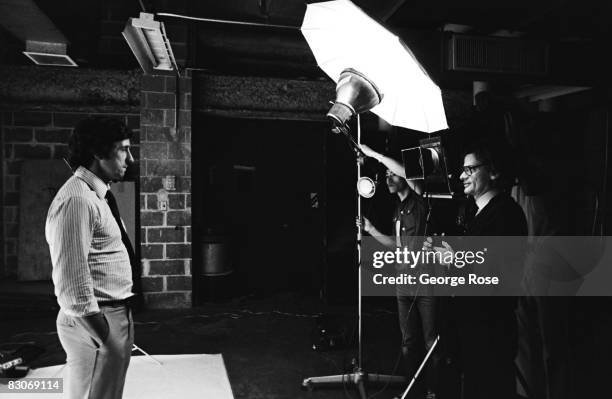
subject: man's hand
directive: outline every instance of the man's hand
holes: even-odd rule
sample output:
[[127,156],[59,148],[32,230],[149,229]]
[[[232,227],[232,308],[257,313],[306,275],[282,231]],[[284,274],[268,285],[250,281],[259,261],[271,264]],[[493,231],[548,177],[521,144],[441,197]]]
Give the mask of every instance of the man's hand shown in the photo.
[[[442,265],[449,267],[452,263],[454,258],[454,251],[450,245],[447,242],[443,241],[441,242],[442,246],[443,247],[433,247],[434,251],[441,254],[441,261]],[[444,260],[449,260],[447,261]]]
[[373,226],[369,220],[367,218],[363,217],[363,223],[358,217],[356,220],[356,224],[358,228],[362,228],[363,230],[364,231],[370,234],[373,228]]
[[[427,251],[432,251],[440,254],[441,264],[445,266],[450,266],[452,263],[452,259],[454,259],[454,251],[448,243],[444,241],[441,241],[442,247],[434,246],[432,237],[427,237],[423,244],[422,250]],[[446,263],[445,260],[450,260]]]
[[89,333],[99,340],[100,340],[101,344],[105,343],[109,335],[109,326],[108,322],[103,313],[99,312],[94,314],[83,317],[86,327],[89,331]]
[[[384,155],[375,151],[368,146],[364,144],[360,144],[360,147],[363,153],[367,156],[375,159],[396,175],[401,177],[406,178],[406,173],[404,169],[404,165],[396,160],[390,157]],[[411,189],[417,193],[417,194],[421,195],[423,191],[419,184],[418,186],[414,180],[409,180],[408,183]]]

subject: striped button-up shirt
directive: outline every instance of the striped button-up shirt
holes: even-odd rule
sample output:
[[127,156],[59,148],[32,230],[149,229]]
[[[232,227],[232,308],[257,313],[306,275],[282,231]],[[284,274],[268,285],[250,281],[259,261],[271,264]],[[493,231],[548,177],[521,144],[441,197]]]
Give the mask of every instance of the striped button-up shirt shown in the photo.
[[126,299],[132,295],[132,276],[129,256],[121,237],[121,232],[105,199],[109,186],[89,170],[80,166],[74,174],[59,190],[48,211],[45,229],[46,239],[49,245],[53,268],[52,277],[59,305],[66,314],[79,317],[99,312],[98,301]]

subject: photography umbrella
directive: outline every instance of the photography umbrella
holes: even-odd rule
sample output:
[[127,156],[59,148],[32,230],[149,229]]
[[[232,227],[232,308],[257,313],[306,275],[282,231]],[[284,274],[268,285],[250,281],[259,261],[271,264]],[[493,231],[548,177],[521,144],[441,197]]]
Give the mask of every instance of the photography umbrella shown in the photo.
[[390,32],[349,0],[337,0],[308,4],[301,28],[302,33],[309,45],[320,68],[337,84],[344,69],[354,69],[371,81],[379,91],[383,100],[370,110],[392,125],[429,133],[448,128],[440,90],[400,38]]

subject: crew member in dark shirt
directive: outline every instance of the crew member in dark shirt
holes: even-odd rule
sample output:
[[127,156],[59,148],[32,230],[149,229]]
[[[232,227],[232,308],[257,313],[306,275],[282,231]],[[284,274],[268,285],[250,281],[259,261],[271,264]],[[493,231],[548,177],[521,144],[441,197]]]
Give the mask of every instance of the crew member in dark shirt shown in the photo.
[[[422,189],[421,184],[415,181],[405,179],[405,173],[402,165],[394,159],[377,152],[362,143],[361,147],[366,155],[377,160],[387,167],[386,176],[386,184],[391,194],[396,194],[398,200],[395,207],[393,219],[393,236],[387,236],[381,233],[368,219],[364,217],[364,230],[382,244],[390,248],[406,248],[412,251],[421,250],[423,237],[426,233],[428,220],[428,207],[421,195]],[[397,293],[399,323],[402,336],[402,352],[406,365],[408,378],[411,379],[415,374],[422,360],[419,335],[423,337],[426,352],[430,350],[438,334],[436,323],[436,299],[424,287],[420,292],[413,287],[398,286]],[[427,367],[426,395],[428,399],[435,398],[438,387],[437,379],[439,359],[438,353],[434,351]]]

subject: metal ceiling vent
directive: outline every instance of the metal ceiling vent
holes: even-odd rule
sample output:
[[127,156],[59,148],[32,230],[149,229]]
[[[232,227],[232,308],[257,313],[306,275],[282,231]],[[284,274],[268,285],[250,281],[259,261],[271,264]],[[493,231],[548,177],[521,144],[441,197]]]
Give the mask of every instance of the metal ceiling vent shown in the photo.
[[548,44],[542,41],[502,37],[463,35],[465,34],[452,34],[448,40],[448,70],[455,71],[519,74],[524,75],[546,75],[549,69],[548,56]]
[[38,6],[34,0],[0,0],[0,26],[9,32],[19,40],[25,42],[25,49],[22,53],[37,65],[66,66],[76,67],[77,65],[67,54],[68,40],[52,21]]
[[78,66],[67,54],[67,43],[55,43],[27,40],[26,41],[26,50],[22,52],[25,55],[37,65],[56,66],[70,66],[74,67]]

